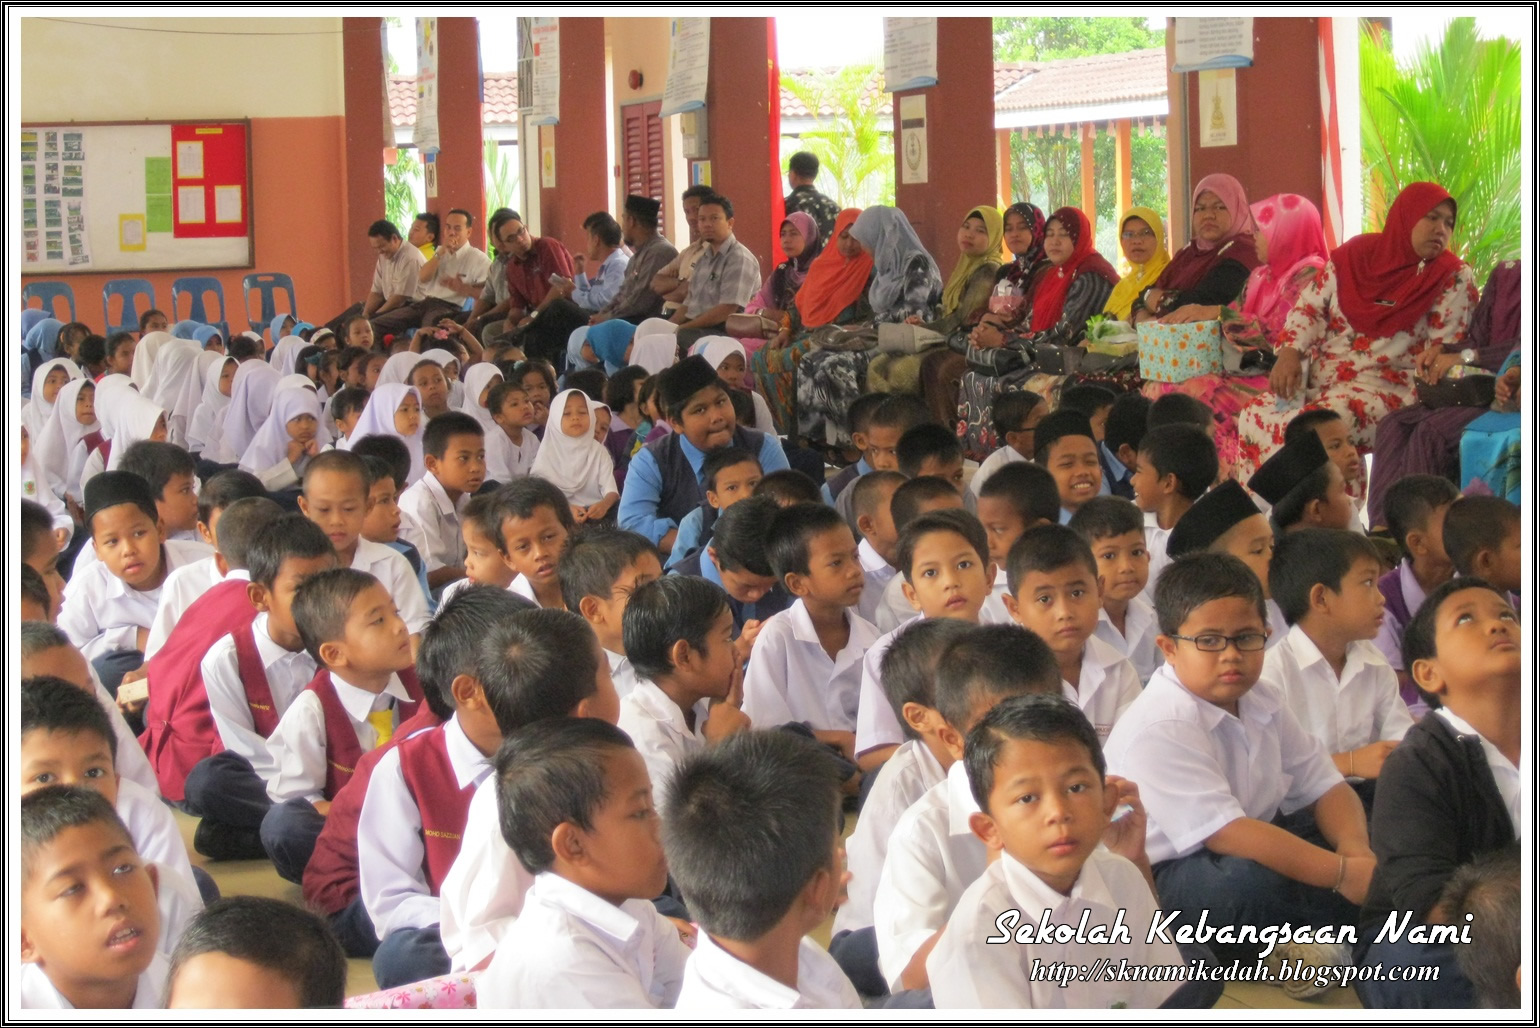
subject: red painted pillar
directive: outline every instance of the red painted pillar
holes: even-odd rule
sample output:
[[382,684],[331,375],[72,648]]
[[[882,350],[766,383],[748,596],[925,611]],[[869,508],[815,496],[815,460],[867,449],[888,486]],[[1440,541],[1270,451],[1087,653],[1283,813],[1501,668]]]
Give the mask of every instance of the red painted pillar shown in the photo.
[[779,141],[769,137],[771,104],[779,104],[779,90],[771,91],[768,70],[776,46],[771,18],[712,18],[707,99],[708,144],[711,160],[711,184],[735,205],[734,235],[759,258],[764,276],[772,271],[773,236],[777,231],[767,170],[778,178]]
[[[605,20],[601,18],[561,18],[559,22],[560,52],[560,123],[553,128],[555,151],[555,188],[539,188],[541,235],[556,237],[577,254],[587,246],[582,224],[589,214],[610,209],[612,163],[608,156],[606,104]],[[532,129],[530,145],[539,145],[538,129]]]
[[349,291],[347,298],[326,298],[327,305],[343,306],[366,296],[372,281],[376,256],[367,240],[367,226],[384,215],[383,149],[394,144],[386,130],[385,112],[388,99],[380,93],[384,87],[384,58],[380,18],[343,18],[344,104],[344,126],[345,144],[344,179],[346,201],[345,240],[342,251],[346,272],[344,280]]
[[485,248],[485,191],[478,23],[475,17],[439,17],[438,22],[440,50],[438,67],[439,87],[438,118],[441,148],[437,156],[438,197],[428,199],[428,206],[442,216],[452,208],[463,208],[475,216],[470,240],[476,247]]
[[958,257],[954,233],[968,211],[981,204],[994,205],[998,189],[994,161],[989,158],[989,143],[994,137],[993,110],[994,85],[992,24],[990,18],[944,17],[937,18],[937,86],[894,96],[894,139],[901,139],[899,115],[901,96],[922,93],[926,98],[928,181],[923,184],[903,184],[902,154],[895,146],[896,204],[904,212],[945,276]]

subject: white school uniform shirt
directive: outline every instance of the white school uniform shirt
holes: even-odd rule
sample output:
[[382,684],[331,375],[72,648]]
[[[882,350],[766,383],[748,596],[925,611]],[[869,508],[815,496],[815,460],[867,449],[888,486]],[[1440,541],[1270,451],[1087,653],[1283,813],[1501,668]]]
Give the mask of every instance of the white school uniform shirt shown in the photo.
[[893,829],[873,905],[873,918],[881,973],[891,989],[898,992],[902,973],[921,946],[945,924],[966,888],[982,874],[987,864],[986,846],[969,828],[969,817],[979,810],[968,781],[964,761],[956,761],[943,781],[928,791],[903,814]]
[[1147,683],[1155,670],[1163,661],[1155,641],[1159,631],[1157,618],[1153,605],[1141,592],[1129,601],[1125,617],[1126,634],[1115,627],[1105,609],[1100,611],[1093,638],[1108,644],[1132,663],[1141,683]]
[[[1030,980],[1035,965],[1050,964],[1090,967],[1102,958],[1126,959],[1132,967],[1182,966],[1187,963],[1173,941],[1144,941],[1159,905],[1144,876],[1132,862],[1099,846],[1091,852],[1068,896],[1060,894],[1009,854],[1003,854],[964,893],[926,964],[936,1009],[1149,1009],[1159,1007],[1179,986],[1176,980],[1116,983],[1074,980],[1069,983]],[[1037,924],[1046,910],[1052,924],[1076,926],[1088,911],[1088,926],[1114,926],[1121,912],[1130,940],[1127,944],[1016,942],[986,943],[1001,934],[995,923],[1001,912],[1014,909],[1021,913],[1018,925]]]
[[617,906],[553,872],[537,875],[518,918],[500,943],[487,971],[477,979],[478,1009],[672,1009],[681,989],[690,948],[680,939],[677,927],[645,900],[629,899]]
[[1150,559],[1147,583],[1141,595],[1152,602],[1155,586],[1160,573],[1170,561],[1168,554],[1169,537],[1174,529],[1163,529],[1159,527],[1157,516],[1154,512],[1144,512],[1144,518],[1146,549]]
[[431,572],[447,566],[462,566],[467,553],[461,530],[460,516],[470,499],[469,493],[461,495],[458,500],[451,501],[442,485],[431,471],[426,473],[404,491],[399,501],[402,517],[399,533],[400,537],[415,546],[424,559],[426,570]]
[[789,987],[742,962],[712,941],[703,930],[686,964],[683,983],[675,1009],[711,1012],[729,1009],[862,1009],[862,1004],[858,993],[833,958],[823,947],[804,937],[799,944],[796,988]]
[[703,730],[710,708],[709,699],[698,700],[693,709],[695,728],[688,727],[683,711],[651,680],[639,678],[630,693],[621,700],[618,726],[629,735],[647,767],[652,787],[655,809],[661,811],[669,780],[676,766],[687,756],[705,748],[706,742]]
[[1196,853],[1214,833],[1238,818],[1250,818],[1269,822],[1281,811],[1287,814],[1307,806],[1343,780],[1320,741],[1304,730],[1274,686],[1260,682],[1238,700],[1239,718],[1192,694],[1182,684],[1169,664],[1157,670],[1148,686],[1118,722],[1105,746],[1108,771],[1136,782],[1148,815],[1146,851],[1152,864]]
[[[169,808],[159,796],[131,781],[120,781],[115,807],[129,834],[140,857],[157,865],[163,878],[168,874],[177,876],[185,887],[194,894],[198,895],[186,847],[176,821]],[[201,898],[196,906],[202,908]]]
[[1290,629],[1278,603],[1270,598],[1265,601],[1265,608],[1267,615],[1269,630],[1269,635],[1265,649],[1271,650],[1283,641]]
[[1359,639],[1348,646],[1341,680],[1301,626],[1293,626],[1279,644],[1266,653],[1261,679],[1276,688],[1304,729],[1323,743],[1329,754],[1343,753],[1380,740],[1400,740],[1414,724],[1406,705],[1400,696],[1397,676],[1373,643]]
[[[154,619],[162,587],[143,591],[132,588],[109,571],[106,564],[97,562],[82,570],[77,569],[65,587],[63,603],[57,623],[89,662],[109,652],[138,649],[138,629],[149,627]],[[174,570],[206,556],[210,549],[204,544],[168,540],[163,543],[164,560],[169,570]]]
[[[276,771],[267,784],[267,795],[275,805],[296,797],[313,802],[322,799],[327,775],[325,720],[320,700],[314,692],[302,691],[292,702],[267,743]],[[393,674],[385,689],[379,695],[352,685],[333,673],[331,677],[340,704],[349,717],[360,747],[366,753],[379,743],[378,734],[368,718],[370,713],[397,705],[395,723],[400,724],[399,704],[412,701],[398,675]]]
[[921,616],[903,593],[904,576],[896,573],[888,582],[877,605],[876,617],[872,620],[879,632],[885,633],[890,632],[902,625]]
[[855,828],[846,844],[847,868],[852,876],[847,888],[847,900],[835,913],[834,931],[855,930],[873,925],[873,902],[885,860],[892,828],[904,812],[927,792],[945,779],[945,772],[934,755],[921,739],[904,742],[884,764],[864,803]]
[[391,547],[359,537],[351,567],[371,574],[384,585],[396,604],[399,613],[411,634],[419,634],[430,620],[426,599],[415,573],[404,555]]
[[1105,743],[1115,723],[1141,693],[1142,685],[1132,664],[1117,649],[1093,636],[1087,639],[1082,658],[1079,688],[1061,679],[1063,695],[1079,707],[1096,730],[1099,741]]
[[216,565],[214,556],[210,555],[179,568],[169,574],[163,584],[154,620],[150,627],[145,653],[146,661],[160,649],[192,603],[215,585],[228,580],[251,580],[247,569],[233,569],[226,575],[221,576]]
[[868,540],[862,539],[857,549],[865,577],[865,583],[861,597],[856,609],[862,618],[875,623],[876,613],[886,587],[899,573],[873,548]]
[[[171,533],[166,540],[191,545],[184,547],[186,556],[183,565],[214,555],[214,548],[202,540],[194,529]],[[85,569],[100,562],[93,545],[88,534],[86,543],[79,552],[72,570],[72,577],[77,576]],[[197,490],[195,481],[195,494]]]
[[[360,896],[380,941],[392,932],[407,928],[423,928],[439,923],[440,898],[434,896],[422,870],[425,853],[420,809],[407,788],[398,747],[390,750],[379,762],[371,776],[359,816],[357,833]],[[488,780],[493,766],[467,736],[455,715],[441,726],[450,763],[459,789]]]
[[996,576],[990,591],[980,608],[979,623],[991,625],[1002,624],[1017,624],[1005,607],[1003,598],[1009,590],[1008,583],[1008,573],[1002,565],[996,569]]
[[[271,782],[279,770],[267,738],[256,731],[236,653],[234,634],[226,634],[212,645],[199,666],[207,696],[210,712],[224,749],[246,759],[264,783]],[[316,675],[317,664],[305,651],[291,652],[272,640],[269,630],[269,614],[260,612],[251,626],[257,654],[262,663],[272,697],[275,714],[280,723],[294,701]]]
[[509,591],[530,601],[538,607],[540,603],[531,583],[526,576],[521,573],[515,577],[508,587]]
[[115,700],[102,684],[94,667],[88,664],[88,672],[91,678],[93,693],[112,724],[118,745],[116,768],[120,780],[133,782],[158,799],[160,795],[159,783],[146,755],[136,736],[128,726]]
[[635,687],[640,679],[626,655],[606,649],[602,649],[608,662],[612,679],[618,696],[623,700]]
[[[23,1010],[74,1010],[73,1006],[51,982],[39,964],[23,963],[16,981],[19,1008]],[[163,1000],[169,969],[168,957],[157,953],[145,971],[141,973],[131,1009],[144,1010],[164,1009]]]
[[900,720],[885,692],[881,674],[881,662],[893,642],[904,629],[920,619],[915,619],[883,634],[868,648],[862,662],[862,675],[855,733],[855,753],[859,755],[870,750],[903,742],[906,737]]
[[1499,792],[1509,813],[1516,837],[1522,837],[1523,824],[1520,818],[1524,783],[1517,768],[1496,746],[1474,729],[1469,723],[1446,707],[1439,707],[1434,713],[1443,719],[1457,734],[1477,737],[1479,741]]
[[501,835],[494,777],[489,777],[476,788],[470,805],[460,851],[439,889],[440,938],[456,973],[475,968],[493,953],[519,915],[534,878],[519,862]]
[[495,431],[489,430],[486,435],[487,480],[505,483],[515,478],[530,474],[541,443],[531,427],[526,427],[522,433],[522,442],[516,445],[499,426]]
[[981,495],[983,486],[996,471],[1010,463],[1025,462],[1027,459],[1008,444],[999,447],[981,462],[969,482],[969,490],[973,503],[969,510],[976,511],[977,500]]
[[803,601],[799,598],[791,607],[767,619],[755,641],[754,656],[744,676],[744,711],[757,726],[766,727],[792,722],[806,722],[815,730],[851,731],[855,730],[863,656],[880,635],[875,627],[849,608],[845,614],[850,628],[847,643],[832,660],[823,649]]

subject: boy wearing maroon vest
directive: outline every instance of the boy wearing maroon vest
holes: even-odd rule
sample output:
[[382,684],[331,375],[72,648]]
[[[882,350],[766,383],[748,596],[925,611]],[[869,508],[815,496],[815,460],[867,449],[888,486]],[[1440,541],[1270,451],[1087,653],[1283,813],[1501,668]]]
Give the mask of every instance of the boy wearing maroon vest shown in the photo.
[[[400,742],[381,758],[370,777],[356,826],[359,893],[380,943],[373,957],[375,979],[385,989],[448,973],[451,965],[440,936],[440,887],[458,855],[474,790],[491,774],[490,759],[506,735],[523,724],[523,707],[505,678],[481,679],[467,660],[475,656],[483,639],[495,635],[496,617],[462,615],[459,608],[466,604],[517,616],[520,605],[506,589],[474,588],[456,595],[425,632],[424,646],[444,635],[458,639],[452,666],[437,668],[428,676],[454,713],[444,724]],[[445,653],[435,652],[433,664],[446,664]]]
[[271,804],[266,789],[278,769],[266,742],[293,701],[316,674],[315,662],[305,651],[291,609],[297,588],[311,575],[336,567],[336,554],[326,533],[300,514],[289,514],[268,521],[249,549],[247,595],[257,614],[253,623],[237,626],[211,646],[199,668],[221,751],[200,761],[187,775],[184,809],[201,817],[193,847],[208,857],[228,859],[261,859],[266,856],[257,833]]
[[350,568],[334,568],[308,578],[296,593],[292,612],[302,641],[321,669],[288,709],[267,743],[276,771],[266,790],[274,805],[263,818],[260,838],[279,875],[299,884],[333,799],[351,778],[363,754],[390,740],[398,724],[414,716],[422,696],[412,669],[411,639],[389,591],[373,575]]

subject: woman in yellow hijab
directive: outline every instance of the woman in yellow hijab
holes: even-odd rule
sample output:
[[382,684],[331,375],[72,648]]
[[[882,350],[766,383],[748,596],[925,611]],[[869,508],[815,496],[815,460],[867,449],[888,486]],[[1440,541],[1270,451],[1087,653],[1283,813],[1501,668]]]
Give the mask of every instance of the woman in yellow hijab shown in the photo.
[[1160,216],[1148,207],[1136,206],[1128,209],[1121,218],[1119,240],[1126,272],[1115,286],[1103,310],[1117,320],[1126,321],[1130,318],[1132,303],[1142,291],[1153,284],[1171,259],[1166,247],[1165,231]]
[[[985,312],[1001,265],[1005,259],[1003,214],[994,206],[980,206],[969,211],[958,230],[957,242],[960,255],[944,287],[938,318],[925,323],[912,318],[908,321],[945,336],[976,321]],[[868,372],[868,389],[876,391],[921,393],[941,424],[952,425],[957,419],[957,389],[967,361],[942,345],[921,356],[883,355],[873,360]]]

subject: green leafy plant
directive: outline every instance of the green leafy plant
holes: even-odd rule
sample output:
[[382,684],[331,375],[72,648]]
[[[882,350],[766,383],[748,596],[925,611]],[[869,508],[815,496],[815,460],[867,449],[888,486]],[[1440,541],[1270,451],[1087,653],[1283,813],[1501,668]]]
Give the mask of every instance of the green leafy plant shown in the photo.
[[1521,103],[1522,68],[1519,44],[1507,39],[1481,39],[1473,18],[1452,18],[1441,40],[1421,44],[1412,59],[1403,65],[1394,58],[1388,35],[1360,24],[1361,129],[1366,231],[1378,231],[1394,195],[1413,181],[1438,181],[1456,200],[1460,211],[1452,245],[1482,283],[1498,263],[1521,256],[1520,213],[1522,124]]
[[[817,127],[803,133],[797,145],[819,157],[822,176],[826,173],[833,187],[827,191],[842,207],[862,207],[894,203],[894,163],[891,119],[881,113],[883,94],[869,87],[880,74],[875,64],[849,65],[833,73],[819,72],[804,79],[783,75],[781,84],[808,108],[817,120]],[[817,116],[824,105],[833,108],[831,117]]]
[[385,195],[386,215],[404,235],[418,211],[416,198],[422,188],[422,169],[414,149],[403,148],[397,149],[397,159],[394,165],[385,165]]
[[502,207],[518,208],[519,184],[516,161],[509,159],[496,139],[486,139],[484,143],[484,165],[487,208],[486,217],[489,222],[492,212]]

